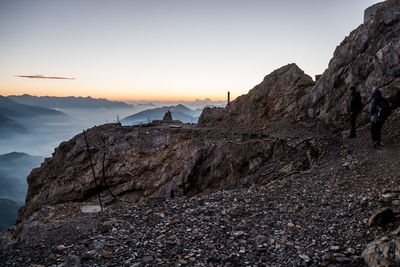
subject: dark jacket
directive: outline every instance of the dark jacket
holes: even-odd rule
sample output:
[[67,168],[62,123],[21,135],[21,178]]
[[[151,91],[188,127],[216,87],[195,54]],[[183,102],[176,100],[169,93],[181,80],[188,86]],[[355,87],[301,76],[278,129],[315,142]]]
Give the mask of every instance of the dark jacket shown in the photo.
[[382,100],[382,95],[380,90],[379,89],[375,89],[372,93],[371,96],[372,98],[369,109],[369,113],[371,114],[371,121],[375,122],[380,121],[382,121],[382,119],[378,117],[377,106]]
[[361,96],[359,92],[357,91],[352,91],[351,94],[349,106],[349,108],[348,108],[350,113],[359,113],[362,109]]

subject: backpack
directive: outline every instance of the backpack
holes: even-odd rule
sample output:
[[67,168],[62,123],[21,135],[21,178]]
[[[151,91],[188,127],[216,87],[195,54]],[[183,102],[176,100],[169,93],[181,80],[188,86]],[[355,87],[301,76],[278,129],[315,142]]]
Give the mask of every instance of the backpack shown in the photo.
[[392,111],[389,103],[386,98],[382,98],[379,102],[376,107],[377,114],[378,116],[381,120],[385,120],[391,115]]

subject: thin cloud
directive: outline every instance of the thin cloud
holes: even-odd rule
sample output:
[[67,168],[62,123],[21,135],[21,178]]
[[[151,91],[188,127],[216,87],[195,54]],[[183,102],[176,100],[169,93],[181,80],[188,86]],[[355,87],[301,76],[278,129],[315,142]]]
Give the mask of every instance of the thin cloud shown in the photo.
[[15,75],[15,77],[27,78],[36,79],[52,79],[69,80],[73,80],[76,78],[60,77],[55,77],[39,75]]

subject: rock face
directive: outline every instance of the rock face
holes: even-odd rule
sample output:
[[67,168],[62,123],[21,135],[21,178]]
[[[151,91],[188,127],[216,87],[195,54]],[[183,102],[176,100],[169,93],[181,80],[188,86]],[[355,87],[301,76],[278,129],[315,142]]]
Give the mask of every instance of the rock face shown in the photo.
[[198,123],[201,126],[246,126],[250,125],[255,126],[262,126],[269,121],[284,118],[298,119],[302,113],[307,94],[315,84],[311,77],[307,75],[295,64],[289,64],[274,71],[265,77],[262,83],[256,86],[245,95],[239,97],[233,101],[225,108],[208,108],[203,111]]
[[[390,0],[375,5],[369,8],[365,12],[364,23],[352,32],[342,42],[336,49],[327,69],[322,75],[308,96],[306,113],[309,118],[315,118],[337,126],[341,123],[340,117],[346,113],[346,108],[349,95],[348,89],[352,84],[357,85],[358,89],[361,93],[364,105],[368,103],[372,89],[375,87],[381,88],[383,95],[388,98],[395,108],[400,105],[400,2],[397,0]],[[365,112],[363,116],[364,120],[367,121],[367,108],[363,108]]]
[[[138,126],[126,127],[115,125],[105,125],[88,130],[86,134],[90,147],[90,153],[97,179],[98,189],[95,184],[83,133],[66,142],[61,143],[51,158],[46,159],[40,168],[34,169],[28,177],[29,187],[25,205],[20,211],[20,218],[25,218],[43,206],[64,202],[96,199],[96,193],[100,192],[105,199],[112,197],[106,190],[110,189],[112,193],[130,202],[143,201],[149,197],[166,198],[185,195],[189,196],[226,186],[241,178],[256,172],[263,166],[271,164],[275,167],[288,164],[291,170],[307,169],[311,165],[312,155],[299,147],[292,148],[285,142],[271,138],[261,133],[254,133],[250,135],[240,132],[211,131],[190,125],[176,124],[159,124],[142,128]],[[291,154],[289,158],[284,155],[290,148]],[[103,156],[104,160],[104,180],[103,177]]]
[[400,240],[399,236],[400,228],[395,231],[389,235],[382,238],[374,241],[368,244],[367,248],[363,251],[362,256],[365,262],[369,266],[400,266]]

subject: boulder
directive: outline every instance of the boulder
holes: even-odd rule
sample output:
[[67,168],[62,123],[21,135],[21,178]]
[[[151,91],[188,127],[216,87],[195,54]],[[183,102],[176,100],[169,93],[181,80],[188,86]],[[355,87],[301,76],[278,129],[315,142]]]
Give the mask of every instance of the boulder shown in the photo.
[[399,234],[400,228],[390,235],[384,237],[378,240],[376,240],[368,244],[366,248],[362,253],[363,258],[365,263],[369,266],[400,266],[400,239]]
[[225,109],[220,107],[208,107],[203,110],[203,111],[198,121],[198,125],[200,126],[204,126],[213,127],[218,125],[222,123],[223,116],[224,112]]

